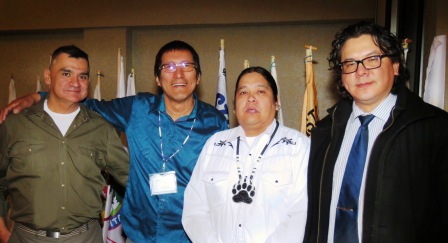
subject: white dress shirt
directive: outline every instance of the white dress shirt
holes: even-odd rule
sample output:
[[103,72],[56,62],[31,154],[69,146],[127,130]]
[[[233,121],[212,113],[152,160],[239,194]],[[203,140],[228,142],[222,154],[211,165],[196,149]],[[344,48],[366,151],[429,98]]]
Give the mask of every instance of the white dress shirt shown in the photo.
[[[202,151],[185,192],[182,222],[185,230],[192,241],[206,243],[219,242],[302,242],[306,220],[307,199],[306,180],[309,151],[309,138],[295,130],[280,125],[276,133],[257,166],[257,159],[268,142],[276,126],[276,120],[264,132],[256,138],[252,146],[248,146],[243,129],[239,127],[217,133],[208,140]],[[236,155],[238,137],[240,137],[239,153],[241,164],[241,175],[249,177],[253,170],[255,192],[252,203],[248,204],[241,202],[237,203],[232,200],[233,195],[232,190],[234,184],[238,182]]]

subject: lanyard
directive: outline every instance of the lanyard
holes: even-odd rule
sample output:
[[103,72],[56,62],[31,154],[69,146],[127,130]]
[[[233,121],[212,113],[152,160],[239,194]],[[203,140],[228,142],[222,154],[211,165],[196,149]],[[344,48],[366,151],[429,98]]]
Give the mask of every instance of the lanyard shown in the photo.
[[165,172],[166,165],[166,161],[170,160],[171,159],[181,150],[188,140],[193,129],[196,119],[196,117],[194,120],[186,138],[184,140],[182,144],[172,155],[167,158],[165,156],[163,150],[162,130],[161,127],[161,119],[160,110],[158,113],[158,124],[160,143],[160,147],[163,164],[162,167],[162,172]]

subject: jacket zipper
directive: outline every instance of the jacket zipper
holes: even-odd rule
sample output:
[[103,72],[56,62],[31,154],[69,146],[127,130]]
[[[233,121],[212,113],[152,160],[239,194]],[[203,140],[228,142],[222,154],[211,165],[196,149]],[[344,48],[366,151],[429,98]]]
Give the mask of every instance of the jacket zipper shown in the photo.
[[[320,228],[321,222],[320,224],[321,218],[321,206],[322,202],[321,198],[322,198],[323,177],[326,161],[327,163],[327,157],[329,149],[331,145],[331,142],[330,142],[326,150],[324,158],[324,162],[322,167],[320,183],[319,199],[318,216],[317,235],[316,242],[318,243],[320,238]],[[332,114],[332,116],[333,122],[331,128],[331,138],[333,137],[334,129],[334,118],[337,108],[336,106]]]

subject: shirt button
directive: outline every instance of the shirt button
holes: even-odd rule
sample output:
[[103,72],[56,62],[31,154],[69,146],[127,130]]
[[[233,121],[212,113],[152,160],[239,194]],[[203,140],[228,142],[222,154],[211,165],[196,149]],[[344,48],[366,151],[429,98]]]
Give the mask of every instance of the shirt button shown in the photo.
[[60,208],[63,210],[65,210],[65,207],[63,206]]
[[242,224],[239,224],[239,227],[242,227]]
[[27,150],[30,152],[33,150],[31,148]]
[[65,144],[65,141],[60,142],[63,144]]
[[62,165],[64,165],[66,163],[62,161],[61,164]]
[[61,187],[65,187],[65,184],[62,184]]

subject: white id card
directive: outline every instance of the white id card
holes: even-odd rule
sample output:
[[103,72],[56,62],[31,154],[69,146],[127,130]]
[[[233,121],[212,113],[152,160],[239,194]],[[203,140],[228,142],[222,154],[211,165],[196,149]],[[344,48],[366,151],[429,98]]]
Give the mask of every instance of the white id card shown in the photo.
[[175,173],[175,171],[170,171],[163,173],[151,174],[149,179],[151,194],[151,196],[156,195],[164,194],[177,193],[177,181]]

